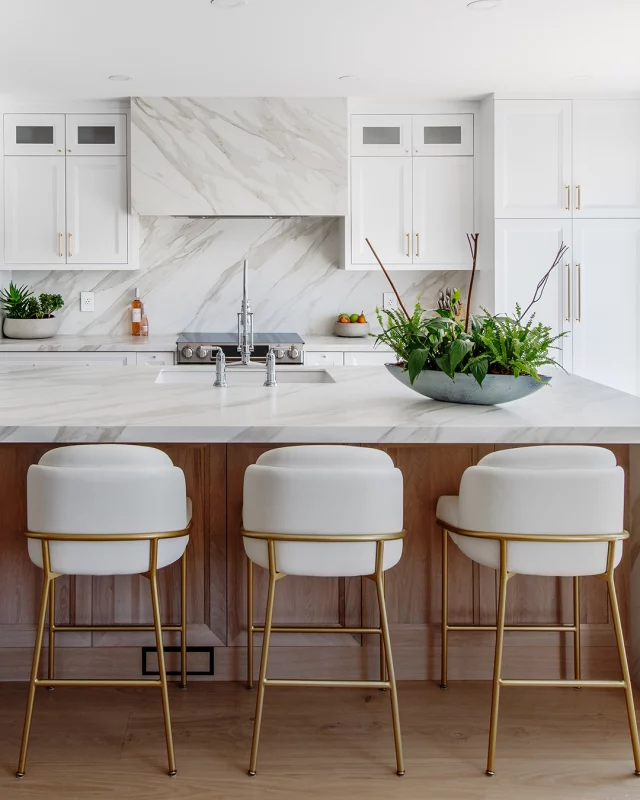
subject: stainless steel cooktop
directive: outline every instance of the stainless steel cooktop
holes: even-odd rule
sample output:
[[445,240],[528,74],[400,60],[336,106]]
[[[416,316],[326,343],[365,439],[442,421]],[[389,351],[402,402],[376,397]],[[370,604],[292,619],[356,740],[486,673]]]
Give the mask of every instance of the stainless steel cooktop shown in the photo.
[[[177,337],[177,364],[210,364],[215,361],[216,350],[211,348],[221,347],[227,360],[232,363],[240,358],[240,353],[238,349],[238,337],[236,333],[184,332]],[[253,333],[253,346],[252,359],[258,361],[264,361],[269,350],[273,350],[276,358],[276,362],[280,364],[302,364],[304,341],[298,333]]]

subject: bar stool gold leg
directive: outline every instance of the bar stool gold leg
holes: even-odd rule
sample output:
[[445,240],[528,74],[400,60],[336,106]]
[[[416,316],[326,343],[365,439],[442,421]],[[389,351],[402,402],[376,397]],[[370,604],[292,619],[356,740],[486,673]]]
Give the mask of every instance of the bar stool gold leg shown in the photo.
[[157,576],[157,548],[158,542],[155,538],[151,543],[151,564],[149,574],[157,651],[161,688],[164,723],[169,767],[169,776],[173,777],[177,774],[170,717],[168,689],[162,632]]
[[255,776],[256,772],[259,742],[263,710],[267,668],[274,606],[276,582],[279,576],[276,570],[275,557],[275,545],[274,541],[268,541],[269,557],[269,584],[263,638],[260,670],[256,706],[250,764],[248,772],[249,776]]
[[397,773],[400,777],[405,774],[402,745],[397,689],[392,654],[384,588],[383,563],[383,542],[377,542],[376,563],[376,584],[382,633],[381,637],[384,641],[384,650],[386,657],[386,665],[389,677],[393,727],[397,767]]
[[494,776],[495,751],[496,747],[501,679],[501,675],[504,639],[504,634],[506,611],[507,582],[511,576],[507,570],[507,541],[500,539],[500,578],[496,635],[496,645],[494,665],[493,689],[490,724],[488,755],[486,773],[490,776]]
[[[386,655],[384,643],[384,638],[381,631],[380,638],[379,654],[380,660],[380,681],[387,681],[388,675],[386,664]],[[382,577],[382,590],[384,594],[386,590],[385,576],[383,572]],[[380,626],[382,632],[382,625],[380,619]],[[380,691],[385,691],[385,689],[381,689]]]
[[[55,676],[55,634],[54,630],[55,622],[55,579],[52,578],[49,585],[49,594],[48,649],[48,679],[53,680]],[[55,687],[48,687],[49,690],[53,690]]]
[[609,546],[609,553],[607,575],[607,580],[610,604],[612,612],[614,627],[625,688],[625,694],[629,726],[633,752],[635,769],[635,775],[640,776],[640,743],[634,704],[632,685],[629,670],[620,615],[615,585],[614,574],[615,542],[611,542]]
[[247,689],[254,689],[254,682],[253,678],[254,672],[254,634],[253,629],[254,621],[253,612],[254,614],[253,601],[253,562],[247,556]]
[[181,601],[180,620],[181,668],[181,679],[180,688],[186,691],[187,685],[187,590],[187,550],[186,547],[181,559]]
[[442,549],[442,590],[441,603],[442,607],[441,614],[441,677],[440,688],[447,689],[448,652],[448,542],[449,534],[447,530],[443,528]]
[[582,675],[581,670],[581,621],[580,598],[580,580],[578,576],[573,577],[573,603],[574,607],[573,611],[575,631],[574,634],[574,675],[576,680],[581,680]]

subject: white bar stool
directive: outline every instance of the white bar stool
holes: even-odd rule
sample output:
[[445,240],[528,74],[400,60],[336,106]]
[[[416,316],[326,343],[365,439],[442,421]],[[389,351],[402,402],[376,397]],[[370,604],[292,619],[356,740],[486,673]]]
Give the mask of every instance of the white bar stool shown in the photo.
[[[286,447],[265,452],[245,473],[242,535],[248,563],[248,686],[253,687],[253,637],[256,632],[264,633],[249,774],[255,775],[266,686],[306,686],[390,689],[397,775],[404,774],[398,702],[384,592],[384,572],[397,564],[402,554],[403,487],[402,476],[387,454],[371,448],[327,445]],[[381,680],[288,680],[266,678],[271,632],[293,632],[375,634],[380,636],[381,658]],[[273,616],[276,582],[287,575],[330,577],[369,577],[375,582],[380,615],[380,628],[339,628],[311,626],[273,626]],[[253,563],[269,571],[269,585],[264,626],[255,626],[253,618]]]
[[[554,686],[620,688],[624,690],[635,765],[635,774],[640,776],[640,747],[631,684],[613,573],[622,556],[622,541],[629,536],[623,529],[624,497],[624,472],[611,452],[603,448],[582,446],[537,446],[495,452],[481,459],[477,466],[468,468],[462,476],[459,497],[439,497],[436,514],[443,531],[442,662],[441,686],[446,689],[448,632],[452,630],[497,630],[487,769],[488,776],[494,774],[500,690],[504,686]],[[622,673],[622,680],[583,680],[581,676],[579,576],[600,576],[607,584]],[[542,680],[502,678],[504,631],[527,631],[538,630],[573,632],[574,636],[575,679]],[[448,538],[449,534],[463,553],[476,562],[499,571],[497,626],[470,626],[450,625],[448,621]],[[517,573],[542,576],[571,576],[574,580],[574,621],[572,625],[505,626],[507,583]]]
[[[157,687],[161,690],[170,777],[176,774],[162,631],[181,631],[181,682],[186,689],[186,549],[191,517],[191,505],[186,495],[184,475],[161,450],[142,446],[99,444],[63,447],[48,452],[28,470],[27,485],[28,522],[28,549],[31,560],[45,572],[17,777],[24,777],[36,687],[41,686],[119,686]],[[55,634],[64,631],[155,631],[160,676],[158,680],[88,680],[55,678]],[[55,624],[55,579],[61,575],[112,576],[142,574],[150,580],[154,625],[75,626]],[[181,564],[181,621],[179,626],[161,625],[157,570],[180,560]],[[48,607],[49,611],[48,677],[44,679],[37,678]]]

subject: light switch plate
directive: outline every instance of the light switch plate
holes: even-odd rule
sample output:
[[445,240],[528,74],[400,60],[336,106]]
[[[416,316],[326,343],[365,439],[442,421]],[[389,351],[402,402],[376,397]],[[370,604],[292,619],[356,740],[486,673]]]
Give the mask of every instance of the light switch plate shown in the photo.
[[83,312],[94,312],[94,292],[81,292],[80,299],[80,310]]
[[392,292],[384,292],[383,295],[383,310],[387,311],[390,310],[397,310],[398,307],[396,294]]

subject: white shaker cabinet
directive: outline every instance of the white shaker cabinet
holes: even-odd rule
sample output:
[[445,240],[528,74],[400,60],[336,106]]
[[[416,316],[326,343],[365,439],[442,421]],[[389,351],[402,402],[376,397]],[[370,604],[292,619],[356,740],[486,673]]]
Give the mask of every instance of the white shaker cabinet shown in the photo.
[[474,231],[474,163],[471,156],[418,157],[413,159],[413,264],[421,264],[430,269],[467,269],[470,262],[470,253],[466,235]]
[[419,156],[472,156],[474,152],[474,136],[473,113],[441,115],[435,114],[419,115],[413,116],[412,121],[413,132],[412,136],[413,154]]
[[128,225],[126,183],[126,158],[119,156],[110,157],[98,156],[71,156],[66,158],[67,213],[67,260],[69,264],[125,264],[128,258]]
[[574,220],[574,240],[573,255],[575,279],[573,289],[573,373],[629,393],[637,393],[640,389],[638,382],[639,333],[638,309],[640,282],[640,219]]
[[411,155],[412,117],[404,115],[353,115],[351,119],[351,156],[407,156]]
[[574,218],[640,218],[640,101],[632,100],[613,101],[609,100],[575,100],[573,106],[573,200]]
[[9,264],[66,264],[65,179],[65,158],[56,156],[4,156],[4,227],[5,231],[4,260]]
[[126,114],[66,114],[66,154],[77,156],[81,155],[94,156],[126,156]]
[[351,162],[352,214],[351,218],[352,234],[352,260],[354,264],[378,265],[365,239],[369,238],[383,264],[412,265],[412,158],[382,157],[353,157]]
[[571,156],[572,103],[567,100],[497,100],[495,104],[495,218],[571,218],[573,187]]
[[64,155],[65,149],[65,114],[4,114],[4,144],[3,151],[5,155]]

